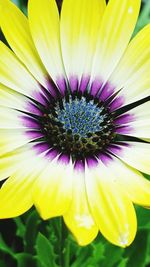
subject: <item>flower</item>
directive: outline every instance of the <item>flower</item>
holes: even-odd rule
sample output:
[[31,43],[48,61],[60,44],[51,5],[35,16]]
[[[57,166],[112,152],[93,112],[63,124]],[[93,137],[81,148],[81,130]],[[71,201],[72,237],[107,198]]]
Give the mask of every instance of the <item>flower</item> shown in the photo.
[[0,7],[0,25],[11,50],[0,41],[0,180],[6,179],[0,190],[0,218],[6,218],[18,216],[34,205],[43,219],[59,216],[63,216],[65,222],[81,246],[90,243],[100,231],[104,237],[114,244],[123,247],[130,245],[136,234],[137,222],[133,203],[146,207],[150,207],[150,182],[142,176],[141,172],[150,174],[150,104],[149,100],[150,90],[150,38],[150,25],[148,25],[130,41],[137,19],[140,7],[140,0],[110,0],[107,6],[104,0],[64,0],[60,17],[55,0],[29,0],[28,7],[28,20],[10,0],[1,0]]

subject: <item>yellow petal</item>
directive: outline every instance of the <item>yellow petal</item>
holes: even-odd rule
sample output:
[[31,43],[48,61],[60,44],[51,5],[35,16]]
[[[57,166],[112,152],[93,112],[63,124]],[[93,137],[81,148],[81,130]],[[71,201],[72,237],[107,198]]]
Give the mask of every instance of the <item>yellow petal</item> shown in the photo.
[[44,156],[46,152],[42,151],[37,151],[34,146],[34,143],[30,142],[32,143],[26,144],[16,149],[1,156],[0,157],[0,180],[6,179],[8,177],[17,172],[15,171],[19,169],[21,164],[23,166],[23,170],[27,168],[28,170],[32,172],[32,169],[34,169],[36,165],[37,174],[41,168],[47,164],[47,161]]
[[69,78],[73,87],[73,82],[76,78],[80,80],[81,77],[85,78],[90,74],[92,58],[95,50],[96,42],[100,25],[105,8],[106,5],[105,0],[81,0],[83,1],[77,0],[76,1],[70,0],[64,0],[63,2],[61,14],[61,41],[62,51],[64,63],[68,78]]
[[32,192],[34,183],[37,178],[37,176],[40,171],[47,162],[45,161],[40,157],[35,156],[34,151],[32,151],[28,150],[28,157],[27,157],[23,160],[22,160],[25,155],[21,155],[20,160],[20,164],[19,168],[14,171],[10,178],[8,178],[6,182],[5,182],[0,190],[0,218],[6,218],[15,217],[20,215],[28,210],[33,204]]
[[0,218],[9,218],[18,216],[27,211],[33,204],[33,202],[31,192],[33,181],[30,176],[28,176],[22,169],[22,172],[17,171],[19,172],[16,173],[5,182],[0,190]]
[[102,22],[98,39],[97,44],[96,52],[95,53],[93,65],[92,74],[93,79],[101,79],[104,84],[108,79],[110,75],[113,71],[117,65],[123,54],[128,44],[133,32],[139,13],[141,0],[110,0],[106,9]]
[[1,84],[0,85],[0,105],[3,106],[11,108],[18,109],[24,111],[26,111],[26,105],[27,101],[29,101],[26,97],[21,94],[20,94],[13,90]]
[[0,129],[0,155],[2,155],[11,151],[28,143],[33,140],[37,139],[37,136],[34,134],[27,134],[27,132],[25,130],[21,129]]
[[33,94],[34,93],[40,91],[39,86],[38,84],[27,71],[23,65],[17,59],[13,52],[5,45],[0,41],[0,83],[1,83],[23,94],[28,96],[32,96]]
[[111,161],[109,161],[107,166],[111,174],[112,173],[113,173],[118,184],[121,185],[125,192],[132,201],[137,204],[144,206],[150,207],[150,181],[144,178],[142,174],[136,170],[115,157],[113,157]]
[[146,143],[126,141],[125,143],[122,142],[121,141],[119,145],[115,145],[115,148],[108,148],[111,152],[118,156],[118,157],[129,165],[144,173],[150,174],[150,144],[148,143]]
[[109,81],[116,87],[116,91],[123,89],[120,93],[120,95],[124,97],[125,104],[128,104],[141,99],[150,95],[150,39],[150,24],[149,24],[140,31],[137,35],[131,42],[128,47],[124,55],[112,76]]
[[42,0],[44,1],[38,0],[29,0],[28,7],[29,19],[29,23],[32,36],[36,47],[41,59],[50,75],[54,80],[56,82],[60,79],[65,76],[64,74],[64,70],[61,55],[60,43],[59,28],[59,15],[57,7],[55,0]]
[[129,118],[131,118],[121,125],[117,131],[118,132],[120,132],[125,135],[133,136],[144,139],[145,137],[145,139],[150,137],[150,102],[147,102],[143,104],[137,107],[136,107],[129,112],[123,114],[125,115],[122,116],[129,116]]
[[25,161],[27,159],[31,158],[30,153],[29,146],[26,145],[13,151],[9,153],[2,156],[0,156],[0,180],[1,180],[5,179],[13,174],[20,166],[20,162]]
[[97,236],[98,230],[93,219],[89,209],[86,192],[85,185],[84,173],[78,172],[74,172],[72,179],[73,179],[73,196],[71,204],[66,214],[64,214],[64,219],[66,224],[71,231],[75,237],[78,243],[83,246],[88,244],[93,241],[96,236]]
[[43,65],[42,64],[33,42],[29,28],[28,21],[24,14],[10,1],[6,0],[1,0],[0,5],[0,23],[3,33],[9,44],[13,50],[19,58],[26,66],[35,77],[41,84],[46,86],[46,78],[47,74],[45,69]]
[[39,173],[38,178],[34,186],[33,193],[33,197],[34,203],[38,211],[43,219],[48,219],[48,218],[62,215],[68,208],[72,197],[72,166],[71,164],[67,165],[55,161],[53,162],[47,162],[47,164],[46,168],[41,171],[41,173]]
[[101,232],[107,240],[108,239],[111,243],[122,247],[125,247],[131,244],[134,239],[136,232],[136,217],[134,209],[132,203],[129,199],[123,192],[120,186],[116,183],[115,178],[109,170],[101,162],[97,168],[91,170],[87,169],[86,174],[86,182],[88,198],[90,207],[94,218]]
[[22,121],[21,120],[21,113],[16,110],[14,110],[10,108],[2,107],[0,105],[0,129],[8,129],[15,128],[13,129],[22,128],[26,127],[24,126]]

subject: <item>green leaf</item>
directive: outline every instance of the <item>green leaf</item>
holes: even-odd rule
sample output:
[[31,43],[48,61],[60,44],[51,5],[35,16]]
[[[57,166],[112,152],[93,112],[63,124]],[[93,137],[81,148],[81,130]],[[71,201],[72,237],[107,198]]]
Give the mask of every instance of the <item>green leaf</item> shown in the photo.
[[5,242],[2,237],[0,233],[0,250],[12,256],[13,257],[14,257],[14,253],[11,249]]
[[37,266],[37,262],[35,258],[31,255],[26,253],[19,253],[17,254],[16,255],[17,263],[17,267],[29,267],[27,266],[31,267],[35,267]]
[[16,233],[17,235],[18,236],[22,238],[24,238],[25,231],[26,229],[24,224],[21,219],[21,217],[15,217],[17,218],[13,218],[14,222],[16,223],[17,229]]
[[34,247],[36,240],[38,231],[38,227],[40,222],[40,220],[39,216],[35,210],[29,215],[29,216],[26,223],[26,230],[24,239],[25,243],[25,252],[34,253]]
[[0,267],[8,267],[4,261],[5,260],[0,260]]
[[144,7],[142,9],[139,17],[138,20],[133,36],[135,36],[143,27],[149,23],[150,23],[150,1],[148,0],[149,1],[145,1]]
[[123,260],[123,254],[124,250],[123,249],[113,245],[107,242],[105,248],[104,256],[105,258],[101,261],[100,262],[100,266],[103,267],[107,266],[112,267],[117,266],[119,265],[117,264]]
[[[147,267],[150,266],[150,231],[148,231],[148,237],[147,250],[146,261],[145,259],[147,266],[146,264]],[[149,265],[148,266],[148,264],[149,264]]]
[[136,207],[137,218],[138,222],[138,228],[141,229],[150,229],[150,210],[146,209],[142,207]]
[[83,247],[79,247],[78,245],[77,249],[76,254],[74,250],[74,252],[76,255],[76,260],[74,260],[73,265],[72,263],[71,267],[78,267],[80,266],[85,267],[85,266],[87,267],[87,259],[88,261],[91,254],[92,256],[93,248],[93,247],[89,245],[90,246]]
[[12,0],[12,2],[18,6],[19,8],[20,6],[20,1],[18,0]]
[[[129,259],[125,258],[121,260],[122,261],[118,263],[117,267],[126,267],[126,265],[128,260]],[[114,267],[116,267],[115,265]]]
[[148,245],[148,231],[146,230],[140,230],[142,231],[138,231],[137,235],[134,242],[133,241],[132,245],[127,248],[126,248],[125,252],[125,256],[128,257],[128,261],[126,265],[126,267],[132,267],[134,266],[139,267],[143,267],[147,266],[145,264],[147,251]]
[[56,256],[54,252],[54,249],[52,245],[46,237],[40,233],[39,232],[36,242],[36,246],[37,256],[43,267],[58,267],[58,266],[55,261],[56,261]]

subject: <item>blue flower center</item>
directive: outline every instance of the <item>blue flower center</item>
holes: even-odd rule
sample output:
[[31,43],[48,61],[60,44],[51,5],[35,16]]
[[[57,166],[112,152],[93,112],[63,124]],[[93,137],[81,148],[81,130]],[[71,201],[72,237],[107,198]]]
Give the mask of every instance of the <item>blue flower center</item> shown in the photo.
[[106,114],[104,114],[104,107],[98,107],[94,102],[94,100],[87,102],[85,98],[83,96],[81,99],[75,98],[77,99],[72,99],[71,96],[68,102],[65,101],[65,99],[62,103],[64,108],[60,108],[60,106],[56,106],[56,110],[58,121],[63,124],[63,129],[67,131],[69,130],[71,131],[73,135],[78,135],[85,138],[88,137],[89,132],[90,133],[95,133],[103,130],[103,124],[106,117]]
[[114,131],[113,118],[107,107],[98,99],[96,99],[89,95],[83,95],[77,94],[75,95],[67,95],[61,99],[61,97],[51,102],[48,107],[45,111],[43,116],[40,121],[40,127],[44,137],[41,139],[45,142],[52,148],[56,149],[59,153],[63,153],[71,156],[73,161],[75,161],[79,159],[83,160],[87,158],[92,156],[96,156],[103,150],[107,147],[114,138]]

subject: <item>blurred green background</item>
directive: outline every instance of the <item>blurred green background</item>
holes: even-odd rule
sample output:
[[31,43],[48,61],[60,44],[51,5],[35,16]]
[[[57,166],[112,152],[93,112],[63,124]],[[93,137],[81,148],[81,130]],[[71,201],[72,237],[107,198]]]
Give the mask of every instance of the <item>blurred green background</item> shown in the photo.
[[[51,219],[53,220],[44,221],[40,218],[34,208],[25,214],[17,218],[4,220],[0,220],[0,267],[78,267],[150,267],[150,211],[136,206],[138,221],[138,232],[134,242],[131,246],[125,249],[122,249],[112,245],[105,240],[100,234],[93,243],[85,247],[79,247],[71,235],[67,230],[61,218]],[[150,0],[143,0],[140,14],[134,34],[134,35],[143,27],[150,22]],[[27,0],[12,0],[26,15],[27,11]],[[58,0],[58,6],[61,7],[61,1]],[[5,40],[1,32],[0,39]],[[146,176],[149,180],[150,177]]]

